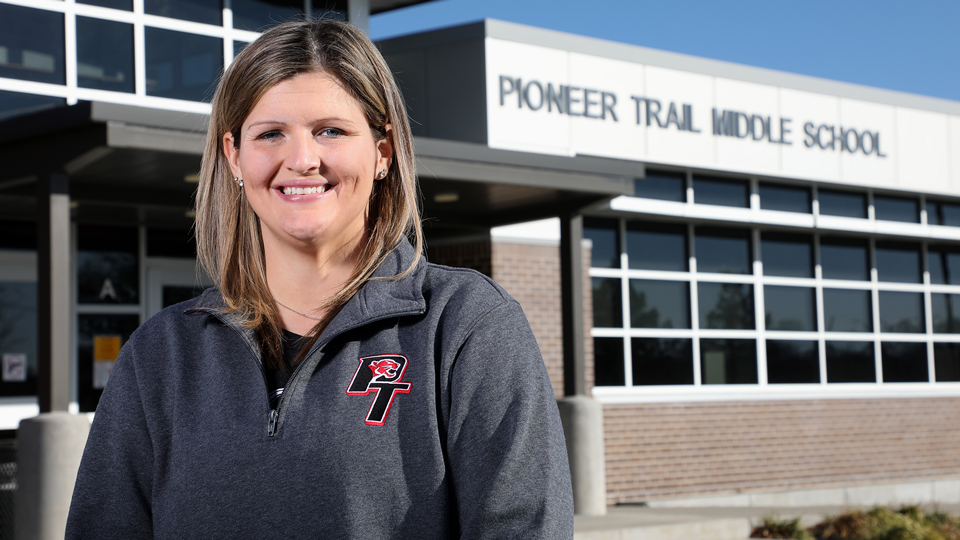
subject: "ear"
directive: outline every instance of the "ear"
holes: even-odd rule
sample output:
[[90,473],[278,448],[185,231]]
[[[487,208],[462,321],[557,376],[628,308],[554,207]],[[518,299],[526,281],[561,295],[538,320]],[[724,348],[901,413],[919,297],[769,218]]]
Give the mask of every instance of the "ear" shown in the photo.
[[388,170],[392,162],[394,156],[394,152],[392,136],[392,128],[391,124],[386,124],[384,128],[387,136],[381,140],[376,142],[377,154],[377,161],[374,176],[376,179],[379,171]]
[[231,169],[232,175],[238,178],[242,178],[242,173],[239,164],[239,150],[235,145],[234,135],[230,132],[228,132],[223,135],[222,143],[224,155],[227,159]]

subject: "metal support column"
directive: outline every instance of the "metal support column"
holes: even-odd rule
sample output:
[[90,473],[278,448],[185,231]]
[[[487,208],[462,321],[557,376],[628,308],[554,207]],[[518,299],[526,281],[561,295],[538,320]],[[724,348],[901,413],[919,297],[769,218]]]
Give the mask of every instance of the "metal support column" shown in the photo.
[[38,396],[40,412],[67,411],[70,400],[70,267],[70,204],[68,190],[68,179],[64,174],[40,174],[38,181],[38,249],[37,253],[38,269]]
[[583,221],[581,214],[561,217],[561,280],[564,395],[569,396],[586,394],[584,321],[583,284],[584,272],[582,258]]

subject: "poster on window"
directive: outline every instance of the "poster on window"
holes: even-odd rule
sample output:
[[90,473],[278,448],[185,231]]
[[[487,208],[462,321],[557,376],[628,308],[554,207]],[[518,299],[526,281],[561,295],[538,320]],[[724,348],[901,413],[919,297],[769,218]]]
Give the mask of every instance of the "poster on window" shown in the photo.
[[93,360],[94,364],[93,383],[94,388],[99,389],[105,388],[108,379],[116,361],[121,345],[121,335],[95,335],[93,338]]
[[25,382],[27,379],[27,355],[24,353],[4,353],[2,356],[2,382]]

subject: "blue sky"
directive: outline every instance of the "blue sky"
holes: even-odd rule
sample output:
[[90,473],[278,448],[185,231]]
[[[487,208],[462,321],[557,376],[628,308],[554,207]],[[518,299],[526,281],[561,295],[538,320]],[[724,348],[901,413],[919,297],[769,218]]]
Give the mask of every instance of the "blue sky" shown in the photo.
[[663,0],[656,2],[637,0],[440,0],[371,17],[370,34],[375,40],[492,18],[631,44],[767,68],[960,101],[960,0],[764,0]]

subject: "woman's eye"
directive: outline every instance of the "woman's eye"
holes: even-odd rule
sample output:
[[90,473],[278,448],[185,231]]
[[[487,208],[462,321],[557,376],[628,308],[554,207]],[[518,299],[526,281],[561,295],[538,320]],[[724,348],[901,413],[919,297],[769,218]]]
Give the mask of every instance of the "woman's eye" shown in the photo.
[[339,129],[335,128],[324,128],[320,133],[321,136],[328,137],[338,137],[343,135],[343,131]]
[[258,136],[257,139],[262,140],[274,140],[280,137],[281,133],[276,130],[272,130],[263,133]]

